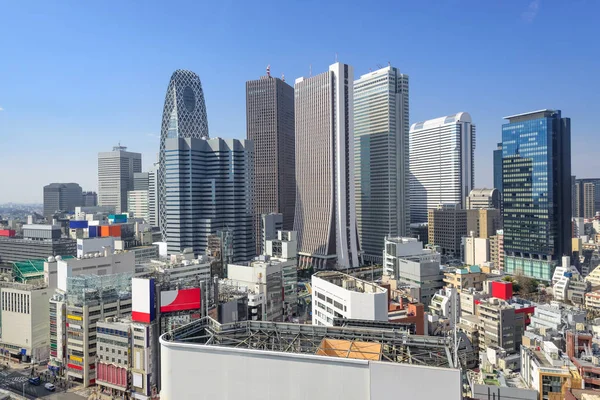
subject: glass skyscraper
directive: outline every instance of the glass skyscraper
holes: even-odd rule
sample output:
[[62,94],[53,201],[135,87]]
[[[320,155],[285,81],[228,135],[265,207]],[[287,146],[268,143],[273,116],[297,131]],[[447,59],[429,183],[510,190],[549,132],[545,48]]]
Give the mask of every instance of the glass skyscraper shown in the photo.
[[502,193],[502,162],[503,158],[502,151],[502,143],[497,143],[497,149],[493,153],[493,180],[494,188],[498,190],[499,193]]
[[[167,138],[209,138],[207,115],[202,86],[199,76],[193,72],[185,70],[176,70],[171,77],[165,98],[162,120],[160,143],[159,162],[161,166],[165,166],[165,145]],[[163,240],[166,241],[167,225],[167,219],[166,212],[163,206],[166,202],[165,169],[160,167],[158,178],[159,193],[158,206],[159,223]]]
[[354,159],[355,181],[356,213],[360,246],[367,261],[382,262],[385,236],[407,236],[410,223],[409,188],[409,77],[393,67],[389,66],[364,75],[354,82]]
[[557,260],[564,255],[571,255],[571,164],[570,141],[570,118],[561,118],[561,110],[543,110],[506,117],[509,122],[502,126],[502,174],[505,268],[506,273],[523,275],[544,280],[550,280]]
[[233,242],[233,262],[243,262],[251,260],[255,255],[255,244],[253,230],[253,206],[252,202],[253,178],[253,142],[248,140],[226,139],[167,138],[165,142],[165,184],[167,196],[165,204],[167,249],[169,254],[176,254],[187,248],[193,248],[194,254],[205,254],[209,236],[214,235],[223,230],[231,231]]

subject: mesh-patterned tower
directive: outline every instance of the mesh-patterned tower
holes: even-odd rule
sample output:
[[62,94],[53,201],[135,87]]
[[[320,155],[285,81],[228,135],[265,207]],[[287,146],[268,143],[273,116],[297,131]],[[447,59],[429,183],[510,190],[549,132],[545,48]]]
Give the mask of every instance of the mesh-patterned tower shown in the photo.
[[[193,72],[186,70],[176,70],[171,77],[165,98],[162,120],[160,143],[159,161],[161,166],[165,166],[165,142],[167,138],[209,138],[207,115],[202,86],[199,76]],[[167,227],[165,201],[166,196],[165,177],[165,168],[159,168],[159,221],[163,241],[166,241],[166,231]]]

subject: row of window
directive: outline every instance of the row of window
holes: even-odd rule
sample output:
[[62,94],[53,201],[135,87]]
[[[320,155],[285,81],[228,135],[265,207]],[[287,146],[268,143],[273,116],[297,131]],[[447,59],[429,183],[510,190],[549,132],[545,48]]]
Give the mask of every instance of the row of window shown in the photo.
[[3,311],[18,312],[16,313],[30,314],[30,295],[21,293],[2,292],[2,296],[1,298],[2,302],[1,307]]

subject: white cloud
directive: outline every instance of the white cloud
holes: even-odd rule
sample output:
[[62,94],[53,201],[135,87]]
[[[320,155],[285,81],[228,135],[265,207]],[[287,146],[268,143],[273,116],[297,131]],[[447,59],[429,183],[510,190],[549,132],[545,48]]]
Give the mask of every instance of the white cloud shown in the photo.
[[0,112],[3,111],[5,110],[1,107],[0,108]]
[[537,15],[539,11],[540,5],[541,0],[534,0],[529,3],[528,7],[521,15],[521,17],[524,21],[529,23],[533,22]]

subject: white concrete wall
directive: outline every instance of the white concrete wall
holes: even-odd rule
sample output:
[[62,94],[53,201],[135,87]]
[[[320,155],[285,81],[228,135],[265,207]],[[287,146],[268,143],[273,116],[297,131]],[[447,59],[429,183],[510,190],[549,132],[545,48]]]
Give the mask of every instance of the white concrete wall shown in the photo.
[[461,396],[460,374],[458,370],[442,369],[390,363],[272,352],[165,342],[161,341],[161,400],[205,399],[218,400],[242,399],[247,400],[333,400],[396,400],[400,399],[423,400],[439,399],[450,400],[459,400]]

